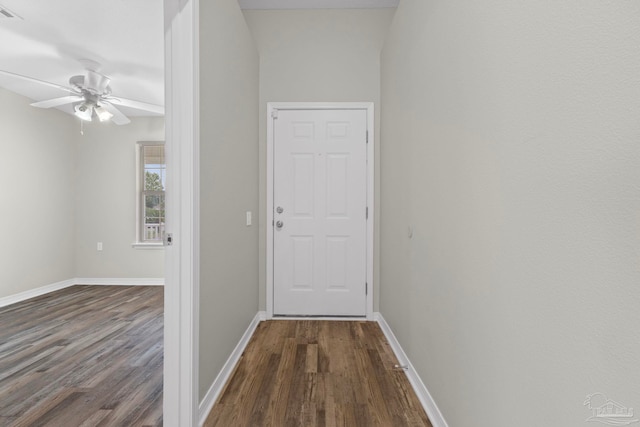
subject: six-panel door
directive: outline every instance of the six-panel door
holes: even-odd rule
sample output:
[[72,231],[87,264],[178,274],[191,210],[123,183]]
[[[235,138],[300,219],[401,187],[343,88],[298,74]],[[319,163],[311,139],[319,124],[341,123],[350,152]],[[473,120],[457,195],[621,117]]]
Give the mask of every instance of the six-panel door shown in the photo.
[[366,312],[366,245],[367,157],[366,142],[367,110],[280,110],[274,122],[274,299],[274,315],[364,316]]

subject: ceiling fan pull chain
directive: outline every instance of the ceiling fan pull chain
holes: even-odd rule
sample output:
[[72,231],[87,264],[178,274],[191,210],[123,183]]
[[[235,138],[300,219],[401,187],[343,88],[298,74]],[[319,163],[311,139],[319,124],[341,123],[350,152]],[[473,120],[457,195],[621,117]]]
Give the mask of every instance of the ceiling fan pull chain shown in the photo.
[[80,134],[83,135],[84,135],[83,129],[84,121],[82,120],[80,120],[81,129],[80,130]]

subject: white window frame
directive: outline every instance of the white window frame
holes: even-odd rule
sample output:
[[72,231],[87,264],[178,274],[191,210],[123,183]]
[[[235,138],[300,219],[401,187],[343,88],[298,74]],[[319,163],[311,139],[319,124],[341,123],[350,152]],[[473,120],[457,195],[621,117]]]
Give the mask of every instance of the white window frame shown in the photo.
[[[145,176],[144,158],[142,152],[144,146],[152,146],[165,145],[165,141],[138,141],[136,145],[136,197],[135,240],[132,246],[137,249],[164,249],[164,241],[148,241],[143,239],[144,227],[143,223],[144,219],[144,186]],[[165,190],[165,219],[166,217],[166,188]],[[166,151],[165,153],[165,168],[166,166]]]

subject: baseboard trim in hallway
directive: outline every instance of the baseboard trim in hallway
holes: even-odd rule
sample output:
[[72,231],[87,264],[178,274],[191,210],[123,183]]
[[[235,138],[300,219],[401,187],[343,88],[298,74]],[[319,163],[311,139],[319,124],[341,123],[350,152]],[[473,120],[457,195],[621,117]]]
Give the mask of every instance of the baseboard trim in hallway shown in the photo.
[[260,322],[267,319],[266,312],[261,311],[257,313],[251,322],[238,343],[204,397],[199,406],[199,415],[198,413],[199,427],[204,424],[215,403],[227,382],[231,376],[243,353],[246,347]]
[[448,427],[448,425],[430,393],[420,377],[415,370],[390,327],[385,320],[381,313],[377,312],[374,315],[374,320],[378,323],[397,358],[400,364],[407,367],[405,372],[410,383],[434,427]]

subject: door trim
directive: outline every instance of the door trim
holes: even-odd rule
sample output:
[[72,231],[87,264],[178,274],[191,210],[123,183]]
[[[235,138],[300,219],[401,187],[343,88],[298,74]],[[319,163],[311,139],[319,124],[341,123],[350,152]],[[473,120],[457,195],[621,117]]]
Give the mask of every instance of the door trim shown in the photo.
[[267,318],[272,320],[274,301],[273,265],[274,258],[273,253],[274,238],[273,233],[274,208],[273,193],[274,175],[274,131],[272,115],[279,110],[367,110],[367,131],[368,135],[367,154],[367,205],[369,209],[366,224],[366,281],[368,285],[368,292],[366,296],[366,320],[373,320],[374,278],[373,262],[374,258],[374,214],[375,210],[374,189],[375,158],[374,107],[374,102],[333,102],[329,103],[309,102],[268,102],[267,107],[267,162],[266,169],[267,175],[266,220],[265,224],[266,232],[266,298]]
[[194,427],[198,425],[199,315],[199,105],[199,0],[164,0],[165,30],[165,128],[167,172],[170,176],[167,181],[166,219],[167,231],[173,233],[174,243],[165,247],[164,328],[164,344],[163,419],[166,426]]

